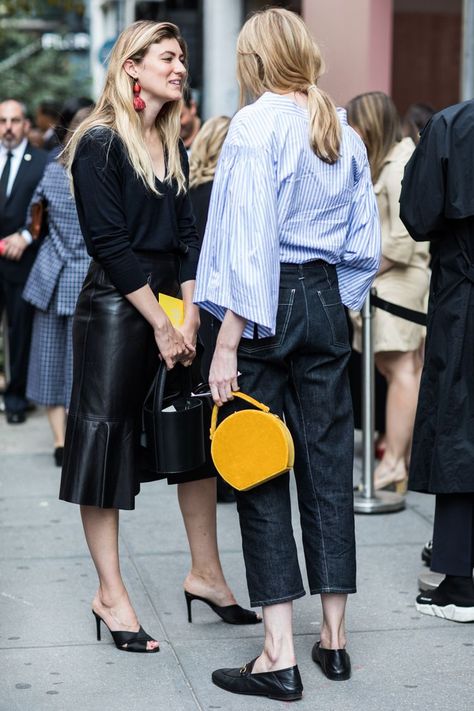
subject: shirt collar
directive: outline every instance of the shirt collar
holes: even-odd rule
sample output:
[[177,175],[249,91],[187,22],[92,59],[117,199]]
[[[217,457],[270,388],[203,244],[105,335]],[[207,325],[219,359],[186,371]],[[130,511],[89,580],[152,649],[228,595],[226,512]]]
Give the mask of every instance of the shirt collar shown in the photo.
[[11,150],[12,156],[15,158],[21,158],[25,152],[28,142],[26,137],[13,149],[7,149],[2,143],[1,148],[1,155],[5,155]]

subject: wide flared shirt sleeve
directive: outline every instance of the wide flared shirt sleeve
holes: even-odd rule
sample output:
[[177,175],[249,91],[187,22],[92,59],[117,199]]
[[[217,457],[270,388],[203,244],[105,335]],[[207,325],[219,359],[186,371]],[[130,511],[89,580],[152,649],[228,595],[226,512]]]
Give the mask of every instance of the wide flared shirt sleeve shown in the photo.
[[362,306],[380,265],[381,251],[381,233],[379,215],[368,162],[365,156],[362,165],[356,168],[356,184],[354,189],[348,223],[347,235],[341,260],[336,266],[342,303],[347,306],[358,311]]
[[277,192],[274,162],[269,147],[245,143],[245,136],[240,136],[238,127],[232,126],[223,148],[216,173],[212,193],[207,224],[198,268],[196,289],[194,299],[197,304],[222,320],[228,308],[248,321],[243,336],[254,337],[256,325],[259,338],[274,335],[278,302],[279,276],[279,245],[277,207]]

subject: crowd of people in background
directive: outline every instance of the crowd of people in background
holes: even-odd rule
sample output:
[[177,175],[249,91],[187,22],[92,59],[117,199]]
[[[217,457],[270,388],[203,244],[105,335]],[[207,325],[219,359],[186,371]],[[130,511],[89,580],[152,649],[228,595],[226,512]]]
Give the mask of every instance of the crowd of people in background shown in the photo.
[[[202,123],[194,95],[185,85],[185,46],[176,27],[168,23],[137,23],[121,35],[111,56],[106,89],[96,105],[89,97],[71,97],[61,105],[49,98],[29,110],[14,96],[0,101],[0,315],[3,319],[4,410],[8,425],[22,425],[33,406],[45,407],[51,429],[54,464],[62,468],[61,499],[80,504],[84,529],[100,583],[93,605],[99,635],[101,621],[109,627],[119,650],[157,652],[159,643],[140,628],[120,574],[117,542],[118,510],[133,508],[145,462],[140,459],[134,427],[156,362],[149,354],[158,348],[168,367],[191,364],[197,380],[209,381],[214,402],[223,405],[241,384],[286,414],[300,453],[294,469],[302,492],[318,490],[318,510],[310,511],[310,496],[300,494],[310,591],[322,594],[323,627],[312,657],[330,679],[350,678],[350,660],[345,651],[344,614],[347,594],[356,591],[352,511],[352,425],[347,369],[350,357],[349,332],[354,352],[362,351],[360,308],[372,281],[379,297],[430,316],[425,362],[426,328],[377,309],[375,316],[374,363],[385,384],[382,424],[378,428],[375,488],[412,489],[436,494],[434,567],[448,576],[438,590],[417,600],[419,611],[465,622],[474,618],[474,509],[472,476],[461,477],[458,464],[440,451],[434,469],[427,459],[442,419],[433,422],[433,389],[444,397],[468,371],[462,351],[452,371],[439,365],[450,358],[441,345],[439,318],[448,332],[462,315],[469,328],[471,316],[465,302],[443,304],[452,321],[442,319],[437,295],[455,272],[472,281],[470,235],[472,216],[471,185],[460,191],[462,206],[446,184],[460,174],[436,175],[446,149],[445,124],[466,119],[462,110],[431,120],[435,110],[425,103],[412,104],[402,118],[390,97],[379,91],[360,94],[338,111],[317,85],[321,56],[291,12],[274,10],[258,14],[246,23],[239,39],[239,79],[242,91],[257,101],[234,117],[215,116]],[[190,622],[192,600],[207,603],[226,623],[255,624],[261,616],[238,606],[222,572],[217,547],[214,481],[217,475],[217,500],[238,502],[252,605],[263,605],[266,635],[264,653],[241,670],[217,669],[213,682],[232,692],[300,699],[302,687],[292,648],[291,601],[305,593],[293,551],[284,478],[254,494],[236,494],[219,478],[207,451],[205,467],[179,482],[178,495],[193,563],[184,584]],[[338,431],[338,447],[308,427],[306,442],[300,441],[300,423],[311,422],[310,393],[318,393],[322,383],[308,375],[320,356],[326,379],[339,394],[334,411],[328,407],[327,433]],[[180,331],[164,323],[152,290],[184,296],[185,320]],[[473,420],[459,392],[458,405],[439,437],[449,431],[456,440],[466,473],[472,468],[461,423]],[[168,54],[173,83],[160,85],[144,60],[160,49]],[[297,39],[299,80],[274,60],[292,34]],[[315,191],[301,194],[282,178],[276,191],[270,178],[281,164]],[[302,455],[311,445],[331,477],[315,485],[310,463]],[[341,243],[324,233],[324,209],[340,210]],[[305,285],[319,293],[321,321],[294,294]],[[242,271],[242,255],[227,248],[226,237],[234,231],[249,242],[241,247],[254,257]],[[273,511],[280,527],[288,526],[287,550],[278,547],[264,511]],[[278,213],[281,260],[264,240]],[[348,209],[344,184],[357,173],[356,203]],[[97,481],[97,457],[103,462],[102,471],[117,470],[118,482]],[[323,552],[312,526],[316,519],[330,533]],[[433,189],[425,207],[413,197],[425,180]],[[357,254],[358,260],[339,265],[336,258],[344,243],[347,254]],[[199,251],[202,247],[196,300],[202,307],[200,321],[193,294]],[[255,59],[260,31],[273,40]],[[269,570],[282,554],[286,560],[280,576]],[[338,532],[332,529],[337,481]],[[307,214],[308,206],[322,214],[317,225]],[[327,329],[332,344],[325,352],[320,340]],[[107,446],[97,422],[108,422]],[[277,387],[291,354],[292,370]],[[129,198],[124,214],[121,197],[124,184]],[[279,276],[280,302],[277,290],[266,288]],[[458,553],[467,539],[471,542],[464,557]],[[442,235],[455,233],[448,249]],[[296,396],[304,383],[306,402]],[[180,115],[180,137],[172,132]],[[431,541],[423,554],[431,562]],[[237,358],[243,372],[237,385]],[[456,343],[463,336],[453,326]],[[431,265],[437,283],[430,285]]]

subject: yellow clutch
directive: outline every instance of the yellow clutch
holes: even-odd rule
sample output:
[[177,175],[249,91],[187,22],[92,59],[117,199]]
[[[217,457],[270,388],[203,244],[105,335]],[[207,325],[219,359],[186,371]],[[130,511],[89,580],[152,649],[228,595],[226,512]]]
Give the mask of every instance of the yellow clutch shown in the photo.
[[264,404],[241,392],[234,392],[233,395],[247,401],[258,409],[246,409],[235,412],[227,417],[217,426],[218,407],[214,406],[212,415],[210,435],[212,440],[211,453],[214,464],[222,478],[237,490],[244,491],[252,488],[288,471],[294,465],[294,446],[291,434],[285,423]]
[[174,327],[182,325],[184,318],[184,305],[182,299],[172,297],[162,293],[158,293],[158,300],[160,305],[163,309]]

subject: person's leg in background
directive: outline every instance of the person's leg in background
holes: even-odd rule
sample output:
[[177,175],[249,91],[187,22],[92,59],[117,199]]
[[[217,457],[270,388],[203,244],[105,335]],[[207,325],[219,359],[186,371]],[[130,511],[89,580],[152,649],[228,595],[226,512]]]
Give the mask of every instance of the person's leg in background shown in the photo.
[[473,579],[474,557],[474,493],[463,494],[437,494],[436,501],[431,568],[434,572],[444,573],[446,577],[435,590],[422,593],[417,597],[417,608],[419,612],[459,622],[474,622],[474,584]]
[[401,493],[406,489],[407,477],[407,465],[415,417],[422,366],[422,362],[418,350],[408,352],[381,352],[375,354],[375,362],[378,369],[385,377],[387,381],[386,428],[385,439],[386,447],[383,457],[375,470],[374,477],[375,489],[381,489],[393,483]]
[[10,282],[4,286],[5,307],[8,321],[8,333],[10,372],[10,379],[4,394],[5,407],[8,424],[19,424],[25,422],[28,403],[26,396],[26,384],[33,312],[33,307],[22,299],[24,284]]
[[[67,327],[69,317],[56,314],[54,306],[45,311],[35,308],[34,312],[28,370],[26,393],[29,400],[46,407],[47,416],[53,437],[53,456],[56,466],[62,466],[66,424],[66,412],[65,408],[66,396],[66,378],[72,379],[72,364],[67,343],[68,332]],[[66,373],[70,368],[71,374]]]

